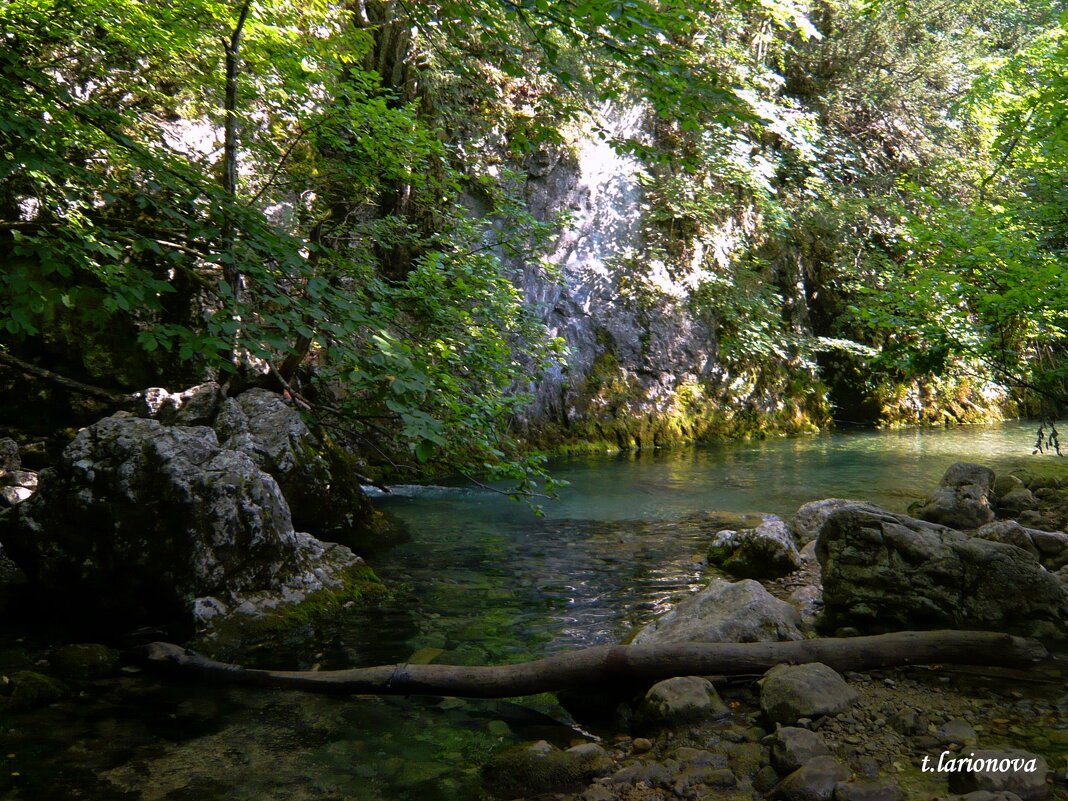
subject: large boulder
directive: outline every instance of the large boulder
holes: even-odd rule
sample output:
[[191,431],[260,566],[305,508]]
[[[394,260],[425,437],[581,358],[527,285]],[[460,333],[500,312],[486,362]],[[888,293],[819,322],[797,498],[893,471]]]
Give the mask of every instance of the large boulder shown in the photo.
[[0,536],[10,555],[52,603],[74,614],[90,614],[96,624],[110,628],[177,619],[209,618],[234,609],[254,613],[283,604],[298,603],[315,591],[341,588],[362,561],[345,547],[325,544],[293,528],[289,509],[277,483],[244,453],[220,447],[214,431],[206,426],[163,426],[159,421],[120,414],[100,421],[78,433],[54,469],[43,471],[40,491],[4,516]]
[[969,536],[954,530],[863,504],[841,507],[826,519],[817,542],[817,554],[822,567],[825,622],[829,627],[850,625],[867,630],[888,630],[933,627],[994,630],[1037,636],[1068,636],[1068,590],[1028,552],[1014,546]]
[[360,538],[376,519],[376,513],[362,490],[350,458],[342,449],[322,440],[311,431],[297,410],[278,393],[256,388],[223,402],[213,423],[222,447],[245,453],[263,470],[275,478],[288,502],[296,529],[310,531],[318,537],[351,545],[360,543]]
[[758,527],[738,531],[724,530],[717,533],[710,548],[709,561],[735,576],[744,578],[763,579],[780,578],[801,568],[801,558],[790,531],[782,520],[776,517],[767,517]]
[[994,472],[987,467],[968,463],[956,463],[948,469],[941,480],[940,485],[916,513],[920,519],[958,529],[975,529],[993,520],[995,516],[990,499],[995,478]]
[[649,645],[667,643],[711,642],[751,642],[800,640],[805,638],[799,628],[801,621],[799,613],[793,606],[772,596],[755,580],[733,582],[714,580],[707,587],[683,600],[670,612],[641,629],[632,640],[633,644]]

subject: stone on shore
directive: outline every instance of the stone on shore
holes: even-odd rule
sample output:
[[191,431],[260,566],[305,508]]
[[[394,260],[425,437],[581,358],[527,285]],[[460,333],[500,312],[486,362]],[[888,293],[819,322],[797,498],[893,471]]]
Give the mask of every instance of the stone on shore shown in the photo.
[[778,665],[767,672],[761,681],[760,708],[769,722],[792,726],[803,717],[812,719],[827,715],[836,715],[846,710],[858,700],[857,692],[845,682],[835,670],[821,663],[810,663],[799,665]]
[[785,801],[831,801],[839,783],[848,779],[851,771],[844,765],[832,756],[823,756],[814,759],[802,766],[782,780],[775,790],[776,796]]
[[782,776],[793,772],[809,761],[817,757],[832,755],[830,748],[819,734],[807,729],[790,726],[782,726],[774,733],[770,750],[770,759],[772,767]]
[[670,678],[659,682],[647,691],[636,712],[635,723],[638,728],[645,729],[680,727],[729,717],[730,711],[720,698],[711,682],[701,677],[686,676]]

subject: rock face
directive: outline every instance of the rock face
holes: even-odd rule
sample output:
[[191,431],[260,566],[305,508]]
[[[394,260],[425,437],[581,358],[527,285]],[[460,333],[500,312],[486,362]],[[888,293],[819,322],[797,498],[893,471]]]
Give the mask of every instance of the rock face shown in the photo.
[[947,470],[940,483],[939,487],[916,513],[920,519],[958,529],[975,529],[993,520],[995,516],[990,500],[995,477],[993,471],[983,466],[967,463],[956,463]]
[[[510,263],[528,306],[540,316],[549,334],[567,342],[567,359],[545,372],[531,388],[533,403],[518,421],[551,443],[573,438],[612,446],[641,448],[752,431],[756,420],[763,430],[811,431],[827,417],[822,391],[806,391],[815,384],[809,368],[769,355],[761,361],[759,375],[737,376],[721,359],[717,327],[696,310],[718,271],[728,266],[757,220],[748,210],[725,218],[714,240],[686,237],[686,258],[667,257],[647,241],[646,192],[641,178],[648,164],[611,146],[612,140],[647,139],[649,118],[642,107],[614,104],[597,115],[597,127],[608,133],[607,139],[587,129],[562,148],[552,147],[531,155],[522,166],[529,177],[524,192],[529,211],[546,222],[565,210],[572,220],[543,255],[560,269],[550,279],[537,259],[521,256]],[[471,207],[492,215],[484,200],[470,196]],[[797,292],[797,309],[805,303],[804,293]]]
[[288,404],[279,394],[262,389],[252,389],[223,402],[213,425],[222,447],[243,452],[277,481],[289,505],[295,528],[310,531],[321,539],[352,544],[363,525],[375,515],[369,501],[360,489],[359,482],[342,452],[321,442],[310,430],[297,410]]
[[944,626],[957,628],[994,630],[1037,636],[1068,637],[1068,590],[1029,553],[1014,546],[967,536],[960,532],[867,505],[855,504],[840,508],[829,516],[820,532],[816,551],[822,568],[826,622],[830,626],[853,626],[866,630],[886,630]]
[[55,603],[109,619],[114,626],[190,617],[195,610],[204,619],[236,606],[246,612],[304,599],[309,593],[342,586],[347,571],[362,562],[345,547],[324,544],[293,529],[289,509],[277,483],[242,452],[221,448],[211,427],[168,427],[155,420],[115,415],[82,430],[68,447],[55,469],[43,471],[40,492],[7,515],[1,537],[13,558]]
[[729,717],[730,711],[720,698],[712,684],[704,678],[692,676],[671,678],[657,683],[646,693],[637,711],[636,722],[639,727],[649,729],[661,727],[684,726]]
[[751,580],[732,582],[714,580],[709,586],[680,602],[675,609],[642,629],[632,640],[633,644],[649,645],[663,643],[718,642],[751,642],[798,640],[805,638],[799,629],[801,620],[798,612],[793,606],[770,595],[758,582]]
[[710,548],[708,561],[741,578],[768,579],[782,577],[801,568],[801,558],[789,530],[784,522],[776,517],[768,517],[757,527],[738,531],[724,530],[717,533]]
[[761,682],[760,701],[761,710],[770,722],[791,726],[802,718],[814,718],[842,713],[858,700],[857,692],[848,685],[836,671],[820,662],[799,665],[778,665],[767,672]]

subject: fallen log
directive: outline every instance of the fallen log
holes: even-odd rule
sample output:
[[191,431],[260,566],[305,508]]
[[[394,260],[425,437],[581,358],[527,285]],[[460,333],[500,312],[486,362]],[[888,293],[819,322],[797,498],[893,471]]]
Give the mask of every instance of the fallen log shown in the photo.
[[1036,641],[993,632],[923,631],[839,639],[833,638],[783,642],[597,646],[558,654],[535,661],[497,666],[463,666],[432,664],[403,664],[327,671],[279,671],[256,669],[215,661],[174,644],[158,642],[139,648],[138,659],[146,667],[222,682],[335,694],[425,694],[481,698],[512,697],[565,689],[644,680],[652,682],[675,676],[760,674],[780,663],[822,662],[838,670],[866,670],[903,665],[943,663],[1010,666],[1029,665],[1048,657],[1046,649]]

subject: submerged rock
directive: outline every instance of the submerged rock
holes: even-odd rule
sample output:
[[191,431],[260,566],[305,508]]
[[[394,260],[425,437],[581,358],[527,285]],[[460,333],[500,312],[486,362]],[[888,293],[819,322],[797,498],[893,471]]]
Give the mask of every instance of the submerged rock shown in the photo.
[[13,689],[10,701],[11,708],[15,710],[25,710],[48,705],[57,701],[68,695],[70,691],[66,684],[59,680],[47,675],[32,671],[19,671],[12,676]]
[[119,653],[101,644],[88,644],[73,644],[56,647],[50,654],[49,661],[56,672],[66,680],[81,681],[99,678],[113,674],[119,667]]
[[784,522],[776,517],[768,517],[758,527],[736,531],[726,530],[717,533],[710,548],[709,561],[731,574],[744,578],[761,579],[780,578],[801,568],[801,558],[789,530]]
[[957,529],[975,529],[993,520],[995,516],[990,499],[995,476],[993,471],[984,466],[967,463],[956,463],[947,470],[942,479],[939,487],[916,512],[917,518]]
[[54,469],[43,471],[41,490],[3,518],[1,537],[14,560],[57,607],[93,616],[97,625],[113,628],[139,623],[191,618],[205,596],[217,599],[211,610],[252,612],[301,601],[319,590],[342,588],[347,573],[362,562],[345,547],[324,544],[293,529],[288,506],[275,480],[258,468],[245,453],[220,447],[213,429],[202,426],[163,426],[159,421],[119,414],[102,420],[78,433]]
[[822,568],[826,624],[831,627],[849,625],[872,631],[944,626],[954,628],[995,630],[1034,636],[1068,636],[1068,590],[1030,554],[1014,546],[969,536],[957,531],[864,504],[852,504],[830,514],[820,532],[817,551]]
[[670,612],[641,629],[631,642],[636,645],[650,645],[664,643],[714,642],[751,642],[801,640],[804,636],[799,629],[801,621],[798,611],[791,605],[774,597],[755,580],[733,582],[714,580],[704,589],[684,599]]

